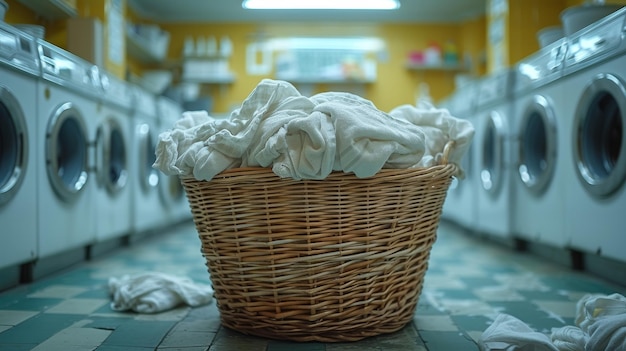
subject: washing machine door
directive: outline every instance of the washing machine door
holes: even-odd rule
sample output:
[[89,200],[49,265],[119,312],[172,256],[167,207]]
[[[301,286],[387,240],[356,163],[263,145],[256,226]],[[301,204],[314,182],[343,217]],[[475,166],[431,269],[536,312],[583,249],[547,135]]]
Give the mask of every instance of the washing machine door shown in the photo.
[[504,168],[503,151],[506,134],[504,128],[504,121],[501,116],[497,111],[491,111],[486,120],[482,142],[482,162],[480,172],[480,179],[482,187],[486,192],[493,196],[497,196],[503,181],[504,174]]
[[99,186],[104,186],[109,194],[114,195],[120,192],[126,186],[128,179],[127,147],[121,126],[115,118],[107,118],[102,122],[98,128],[96,142],[96,161],[97,177]]
[[29,153],[28,148],[29,143],[24,114],[17,100],[7,88],[0,86],[0,206],[7,203],[14,197],[21,185],[25,176]]
[[168,179],[169,184],[168,189],[170,197],[177,203],[180,203],[184,198],[184,189],[181,182],[179,177],[177,176],[169,176]]
[[68,102],[57,108],[50,119],[47,127],[46,148],[45,153],[48,179],[56,194],[64,201],[71,202],[77,199],[83,191],[88,180],[88,141],[86,128],[83,115],[75,108],[73,104]]
[[184,190],[180,181],[179,177],[167,175],[163,173],[159,174],[162,178],[159,182],[160,192],[162,199],[166,206],[170,206],[177,203],[183,199]]
[[539,195],[543,194],[547,188],[553,177],[555,169],[557,156],[557,139],[556,121],[552,107],[547,99],[543,96],[539,95],[535,95],[530,103],[525,109],[521,119],[520,137],[519,144],[518,172],[519,178],[526,187],[532,194]]
[[141,191],[145,194],[155,190],[159,183],[159,175],[157,170],[153,168],[153,165],[156,160],[155,147],[155,139],[149,125],[145,123],[137,125],[136,130],[136,135],[138,142],[139,161],[138,165],[139,169],[139,182]]
[[586,86],[576,109],[573,140],[574,156],[578,177],[587,191],[594,197],[608,197],[615,193],[622,185],[626,176],[626,142],[623,138],[626,134],[626,88],[623,80],[611,74],[599,74]]

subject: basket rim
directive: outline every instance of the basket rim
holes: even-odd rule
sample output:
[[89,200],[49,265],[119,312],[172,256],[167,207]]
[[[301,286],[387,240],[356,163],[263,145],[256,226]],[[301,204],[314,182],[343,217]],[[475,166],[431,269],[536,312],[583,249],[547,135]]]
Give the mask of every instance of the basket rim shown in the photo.
[[[449,163],[448,164],[438,165],[427,167],[401,168],[386,168],[382,169],[375,174],[369,177],[357,178],[360,179],[370,179],[379,176],[387,176],[397,174],[416,173],[431,172],[437,169],[444,169],[451,165],[456,169],[456,165]],[[238,167],[225,170],[215,175],[213,179],[246,174],[253,174],[274,173],[270,167]],[[308,181],[325,181],[328,177],[345,176],[352,176],[356,178],[353,172],[333,171],[324,179],[301,179]],[[180,178],[186,180],[190,180],[205,181],[196,178],[192,175],[181,175]],[[280,178],[277,174],[275,178],[284,179],[293,179],[291,178]]]
[[[358,178],[353,172],[337,171],[332,171],[325,179],[304,179],[282,178],[275,174],[271,167],[252,166],[244,167],[238,167],[227,169],[215,175],[209,182],[214,180],[245,175],[261,175],[271,173],[275,175],[277,179],[299,181],[322,181],[338,177],[352,177],[363,180],[370,179],[374,179],[381,176],[405,175],[408,173],[424,173],[433,172],[438,169],[447,176],[453,175],[457,173],[459,166],[453,163],[448,162],[449,157],[455,146],[455,141],[448,141],[444,147],[443,156],[439,164],[426,167],[392,168],[383,168],[373,175],[368,177]],[[179,175],[180,179],[186,181],[207,181],[195,178],[193,174],[187,175]],[[446,168],[453,167],[450,169]]]

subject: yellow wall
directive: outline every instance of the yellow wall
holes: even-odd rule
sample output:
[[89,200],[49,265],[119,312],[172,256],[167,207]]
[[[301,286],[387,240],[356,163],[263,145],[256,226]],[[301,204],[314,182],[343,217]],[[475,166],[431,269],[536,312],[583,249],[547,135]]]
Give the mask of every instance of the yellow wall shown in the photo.
[[[454,72],[446,71],[412,71],[405,67],[407,55],[412,51],[425,49],[432,41],[441,45],[449,40],[457,44],[460,54],[465,50],[461,41],[462,25],[436,24],[423,25],[411,24],[333,24],[320,26],[319,23],[307,24],[261,24],[242,23],[228,24],[213,24],[196,23],[192,24],[160,24],[171,35],[169,57],[174,60],[181,56],[185,37],[191,34],[196,37],[212,35],[218,39],[227,34],[233,42],[234,54],[229,63],[231,70],[236,73],[236,81],[232,84],[217,87],[213,86],[206,89],[214,99],[214,112],[227,112],[234,106],[240,104],[261,79],[273,77],[251,75],[247,74],[245,68],[245,47],[252,39],[255,33],[263,33],[271,37],[320,36],[371,36],[380,38],[385,42],[387,50],[386,59],[378,60],[376,82],[365,86],[366,98],[371,100],[382,110],[388,111],[399,105],[415,102],[415,91],[421,82],[426,82],[430,87],[430,93],[435,101],[450,94],[454,88]],[[484,38],[484,21],[476,20],[467,25],[477,37]],[[478,52],[481,40],[473,40],[469,46],[474,52]],[[334,88],[326,85],[317,85],[316,91]]]
[[12,24],[18,24],[22,23],[31,24],[37,24],[37,19],[34,13],[28,8],[16,0],[5,0],[9,6],[8,10],[5,15],[5,22]]
[[[471,62],[471,74],[478,77],[486,73],[486,25],[487,20],[485,16],[483,16],[478,18],[461,23],[459,30],[460,30],[460,37],[459,41],[463,48],[461,55],[468,57]],[[461,59],[465,59],[465,57],[461,57]]]
[[508,30],[509,34],[509,64],[514,64],[522,59],[535,52],[540,48],[538,43],[536,34],[540,30],[549,26],[556,26],[560,25],[560,13],[567,7],[563,0],[509,0],[509,26]]

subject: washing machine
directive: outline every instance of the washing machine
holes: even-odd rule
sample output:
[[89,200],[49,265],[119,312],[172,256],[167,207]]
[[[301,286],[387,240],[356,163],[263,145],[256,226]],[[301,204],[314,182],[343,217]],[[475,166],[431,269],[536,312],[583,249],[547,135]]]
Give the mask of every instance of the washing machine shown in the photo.
[[12,27],[4,22],[0,22],[0,93],[0,222],[2,226],[0,237],[0,269],[18,265],[36,258],[37,225],[36,227],[37,181],[36,176],[38,171],[36,154],[37,90],[37,81],[40,73],[39,62],[34,38]]
[[95,183],[91,178],[93,146],[96,133],[97,107],[98,98],[102,93],[98,68],[74,55],[49,43],[39,40],[38,45],[42,74],[37,89],[39,107],[37,138],[38,178],[37,182],[38,192],[38,250],[40,258],[61,257],[70,252],[77,252],[76,257],[86,247],[95,240],[94,204],[93,192]]
[[[178,176],[169,176],[159,171],[160,181],[160,192],[163,209],[171,224],[177,224],[187,220],[191,220],[192,216],[186,194]],[[183,111],[181,105],[166,97],[162,96],[157,98],[157,112],[160,122],[160,131],[164,131],[172,128],[174,124],[181,116]]]
[[565,59],[563,89],[570,102],[564,106],[563,118],[567,133],[561,145],[565,156],[568,177],[564,179],[565,193],[566,232],[570,235],[572,248],[604,257],[626,262],[626,183],[626,64],[626,43],[624,36],[626,9],[622,9],[568,37],[568,52]]
[[94,157],[96,188],[94,195],[94,204],[96,231],[96,240],[101,241],[130,234],[132,226],[132,217],[131,202],[132,190],[130,184],[130,174],[129,170],[132,127],[130,116],[132,104],[132,98],[128,84],[107,72],[101,71],[101,82],[103,93],[98,110]]
[[564,115],[562,107],[571,102],[571,98],[565,94],[562,84],[563,63],[567,50],[567,40],[561,39],[516,64],[516,75],[514,87],[515,113],[513,129],[518,141],[514,143],[513,158],[516,162],[514,171],[516,204],[514,214],[514,234],[527,241],[542,243],[555,247],[564,248],[567,244],[565,231],[564,200],[565,193],[563,180],[567,170],[563,162],[568,153],[559,146],[559,140],[565,137],[562,131]]
[[513,188],[513,178],[512,145],[515,138],[512,132],[513,107],[512,92],[514,76],[514,69],[506,69],[488,76],[480,80],[475,118],[476,124],[474,155],[477,168],[474,172],[478,179],[478,183],[475,204],[477,208],[475,230],[479,233],[507,241],[512,237],[512,213],[515,203]]
[[162,206],[159,191],[159,171],[151,167],[156,159],[155,150],[159,129],[159,121],[156,108],[156,99],[154,95],[140,87],[135,85],[131,85],[131,91],[133,99],[133,110],[131,114],[131,121],[133,130],[129,169],[130,173],[130,186],[132,190],[132,234],[143,234],[164,226],[168,220]]
[[[476,190],[478,186],[474,163],[474,150],[476,141],[474,140],[468,151],[461,161],[461,166],[465,173],[465,179],[455,179],[448,192],[442,213],[443,218],[452,221],[468,230],[472,230],[476,224],[477,213],[476,200]],[[450,99],[449,111],[455,117],[469,120],[474,125],[476,125],[475,116],[475,103],[477,95],[477,84],[471,82],[455,91],[454,95]]]

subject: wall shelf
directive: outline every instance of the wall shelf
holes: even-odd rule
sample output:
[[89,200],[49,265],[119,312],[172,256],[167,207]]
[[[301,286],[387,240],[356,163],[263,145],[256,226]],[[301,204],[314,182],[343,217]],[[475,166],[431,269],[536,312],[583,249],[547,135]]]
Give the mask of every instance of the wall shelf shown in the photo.
[[181,81],[186,82],[202,84],[229,84],[235,82],[235,74],[231,72],[229,67],[228,56],[212,55],[214,56],[187,56],[181,60],[181,64],[182,74]]
[[216,85],[227,84],[232,84],[235,80],[235,74],[223,74],[225,75],[220,75],[212,77],[203,77],[199,78],[191,77],[181,77],[181,81],[185,83],[206,84],[212,84]]
[[376,80],[368,79],[336,78],[314,77],[289,77],[277,75],[275,79],[284,80],[294,84],[367,84],[374,83]]
[[127,51],[129,55],[142,63],[150,64],[162,62],[164,58],[159,56],[152,50],[148,44],[143,38],[129,30],[127,30],[126,35]]
[[45,19],[53,21],[77,17],[78,15],[76,8],[62,0],[19,0],[19,2],[34,11],[38,15]]
[[421,64],[409,62],[405,66],[408,70],[421,71],[441,71],[460,72],[468,70],[466,68],[460,65],[456,64],[445,64],[431,65]]

